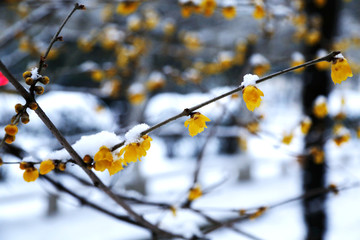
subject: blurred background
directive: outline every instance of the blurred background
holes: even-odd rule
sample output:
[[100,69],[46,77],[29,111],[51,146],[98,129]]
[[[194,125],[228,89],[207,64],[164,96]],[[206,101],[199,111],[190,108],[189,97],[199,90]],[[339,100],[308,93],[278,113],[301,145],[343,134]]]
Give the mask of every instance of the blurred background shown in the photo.
[[[45,87],[45,93],[37,98],[39,104],[72,145],[83,136],[104,137],[98,132],[105,131],[116,134],[121,139],[130,128],[140,123],[152,126],[189,108],[238,87],[247,73],[263,76],[321,57],[334,50],[341,51],[351,66],[353,77],[335,86],[330,77],[330,63],[325,62],[276,77],[258,85],[264,94],[261,106],[252,113],[247,109],[240,92],[198,110],[210,119],[204,132],[192,138],[183,125],[186,117],[176,120],[151,133],[153,140],[147,155],[141,162],[133,163],[114,176],[96,172],[113,191],[127,197],[128,203],[148,220],[171,232],[180,233],[189,238],[193,236],[216,239],[358,239],[360,235],[359,187],[360,87],[359,83],[360,59],[360,2],[353,0],[182,0],[105,1],[88,0],[80,3],[86,5],[86,11],[76,11],[61,33],[64,41],[55,43],[46,61],[48,66],[42,74],[50,77],[50,84]],[[41,178],[33,183],[25,183],[18,162],[43,160],[62,147],[33,112],[29,112],[30,122],[26,125],[20,124],[15,143],[0,147],[0,155],[5,164],[0,167],[0,239],[152,239],[148,231],[113,218],[86,206],[68,194],[58,190],[46,180]],[[37,66],[40,58],[45,52],[52,37],[74,5],[75,1],[30,1],[6,0],[0,2],[0,59],[25,87],[22,73]],[[117,214],[124,214],[123,210],[97,189],[87,185],[88,179],[78,166],[68,163],[66,172],[53,172],[48,175],[78,194]],[[196,183],[201,186],[204,195],[194,201],[191,206],[219,221],[236,219],[241,211],[250,212],[264,206],[269,208],[263,215],[253,220],[245,219],[233,224],[233,228],[226,227],[212,229],[213,223],[199,214],[184,207],[189,190]],[[0,85],[0,136],[4,136],[4,129],[14,114],[14,104],[25,102],[11,85],[3,81]],[[319,116],[315,110],[319,96],[324,96],[327,109],[325,116]],[[146,204],[144,202],[165,203],[176,208],[176,217],[166,206]]]

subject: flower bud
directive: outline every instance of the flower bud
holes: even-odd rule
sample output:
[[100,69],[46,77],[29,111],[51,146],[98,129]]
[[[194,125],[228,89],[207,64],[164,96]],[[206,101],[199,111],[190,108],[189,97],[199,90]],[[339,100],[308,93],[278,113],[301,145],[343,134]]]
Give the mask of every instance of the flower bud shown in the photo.
[[38,108],[38,104],[36,102],[33,102],[29,103],[29,108],[32,110],[36,110]]
[[19,103],[15,105],[15,112],[17,113],[21,112],[24,108],[22,104]]
[[15,136],[7,135],[5,135],[5,142],[8,144],[10,144],[14,142],[15,140]]
[[9,124],[5,127],[5,131],[7,135],[14,136],[17,134],[18,130],[17,126],[13,124]]
[[27,77],[25,80],[25,81],[27,85],[31,85],[35,82],[34,81],[31,77]]
[[45,85],[47,85],[48,84],[50,80],[49,77],[45,76],[44,76],[40,78],[40,82]]
[[30,121],[29,116],[29,115],[26,111],[21,117],[21,122],[24,124],[26,124]]
[[31,77],[31,75],[32,75],[30,71],[25,71],[23,74],[23,78],[25,79]]
[[35,89],[36,94],[40,95],[43,94],[44,90],[45,89],[41,86],[35,86],[34,91]]

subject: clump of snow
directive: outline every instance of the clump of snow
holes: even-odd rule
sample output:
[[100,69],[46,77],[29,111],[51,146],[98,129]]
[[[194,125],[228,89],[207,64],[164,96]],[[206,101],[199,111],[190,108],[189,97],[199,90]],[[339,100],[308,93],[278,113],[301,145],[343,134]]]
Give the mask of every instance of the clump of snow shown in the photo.
[[150,81],[157,82],[163,82],[164,80],[164,76],[161,72],[157,71],[153,71],[149,76],[148,80]]
[[145,92],[145,88],[144,88],[143,84],[139,83],[135,83],[133,84],[129,87],[128,92],[131,94],[141,94]]
[[311,123],[312,121],[310,117],[306,116],[302,119],[303,124],[304,123]]
[[247,74],[243,77],[243,81],[241,85],[242,86],[246,87],[250,85],[256,86],[254,85],[256,85],[256,81],[260,78],[256,75],[251,74]]
[[326,103],[327,102],[327,98],[325,96],[321,95],[319,96],[315,99],[315,105],[320,105],[318,104]]
[[235,57],[234,56],[233,52],[229,51],[222,51],[221,52],[220,51],[218,55],[218,59],[220,62],[223,61],[231,60]]
[[250,58],[250,64],[253,66],[262,65],[269,64],[269,62],[262,54],[256,53],[257,54],[253,54]]
[[319,58],[323,57],[327,55],[327,51],[323,49],[319,49],[317,52],[317,57]]
[[335,56],[333,57],[335,58],[342,59],[346,58],[341,54],[343,53],[340,53]]
[[37,80],[39,78],[43,76],[39,74],[38,73],[38,69],[39,68],[35,67],[31,69],[31,77],[33,80]]
[[[92,135],[83,136],[76,142],[72,146],[78,154],[82,157],[88,154],[93,157],[99,150],[100,146],[105,146],[111,148],[123,140],[114,133],[106,131],[103,131]],[[67,151],[64,149],[62,149],[51,153],[47,155],[46,159],[66,160],[71,158]]]
[[303,54],[302,54],[299,52],[293,52],[291,57],[293,61],[300,62],[304,61],[304,57]]
[[82,63],[79,67],[80,70],[86,72],[92,70],[97,69],[99,68],[98,64],[92,61],[86,61]]
[[135,142],[139,142],[140,140],[141,133],[149,128],[149,126],[147,124],[143,123],[141,124],[139,124],[130,129],[125,135],[125,144],[129,144]]

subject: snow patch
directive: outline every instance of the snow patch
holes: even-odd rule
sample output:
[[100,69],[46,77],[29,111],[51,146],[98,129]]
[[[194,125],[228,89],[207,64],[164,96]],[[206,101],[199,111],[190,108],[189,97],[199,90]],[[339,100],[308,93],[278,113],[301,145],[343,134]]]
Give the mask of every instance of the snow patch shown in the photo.
[[140,141],[141,133],[149,128],[149,126],[147,124],[143,123],[141,124],[139,124],[130,129],[125,135],[125,144],[129,144],[134,142],[138,142]]
[[256,81],[260,78],[256,75],[251,74],[247,74],[243,77],[243,81],[241,85],[242,86],[246,87],[250,85],[254,86],[256,85]]

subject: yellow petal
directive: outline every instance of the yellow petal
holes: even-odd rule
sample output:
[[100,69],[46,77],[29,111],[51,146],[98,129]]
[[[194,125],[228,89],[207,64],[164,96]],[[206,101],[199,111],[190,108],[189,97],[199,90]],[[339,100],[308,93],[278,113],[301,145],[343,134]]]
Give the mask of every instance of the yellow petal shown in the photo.
[[40,174],[43,175],[47,174],[48,173],[54,169],[55,167],[54,162],[51,160],[44,160],[46,161],[42,161],[40,165]]
[[339,84],[343,81],[345,81],[348,77],[352,77],[353,75],[350,66],[345,58],[337,58],[339,59],[335,59],[333,63],[331,65],[331,77],[333,81],[335,84],[339,83]]
[[26,168],[24,173],[23,174],[23,178],[26,182],[30,182],[34,181],[39,177],[39,173],[37,169],[32,167],[28,168]]

